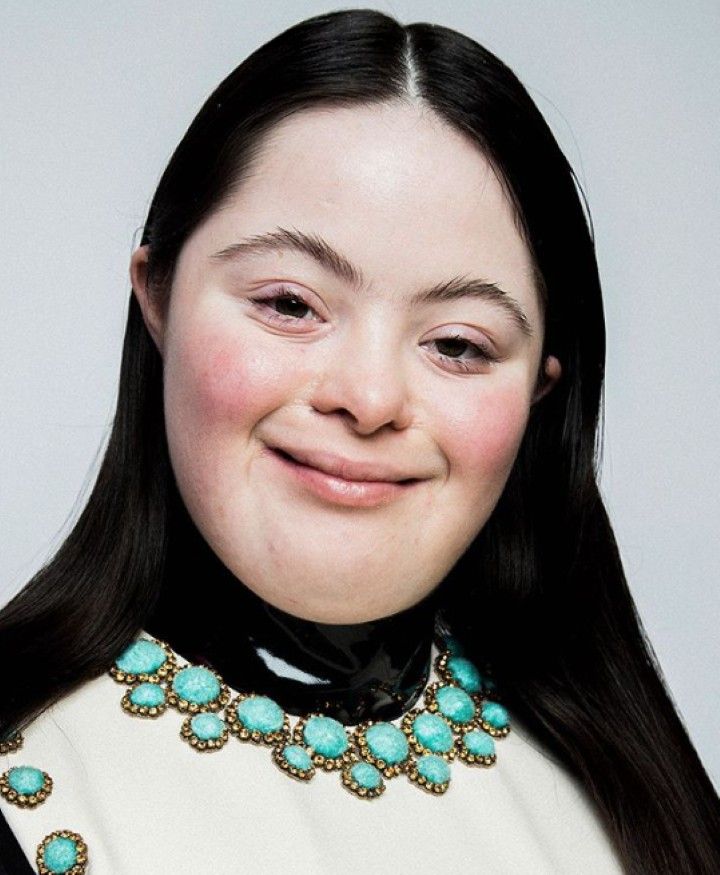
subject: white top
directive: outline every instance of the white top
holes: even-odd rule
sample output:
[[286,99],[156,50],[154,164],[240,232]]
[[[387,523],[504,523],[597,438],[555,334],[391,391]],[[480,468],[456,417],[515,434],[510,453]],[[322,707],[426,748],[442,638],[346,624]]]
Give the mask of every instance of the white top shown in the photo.
[[133,717],[120,708],[124,688],[107,674],[86,683],[45,712],[25,730],[22,749],[0,757],[0,772],[14,765],[32,765],[49,773],[55,783],[51,795],[34,809],[22,809],[0,797],[2,812],[34,869],[37,846],[52,830],[67,829],[80,834],[88,845],[88,875],[240,875],[379,873],[491,873],[495,875],[622,874],[622,869],[599,820],[576,780],[544,751],[512,717],[510,735],[496,741],[497,762],[489,767],[469,766],[456,758],[448,791],[442,796],[431,795],[401,775],[389,780],[383,796],[369,801],[357,798],[342,786],[339,772],[317,773],[307,784],[287,776],[272,761],[269,747],[241,742],[232,734],[223,749],[199,753],[178,736],[184,715],[171,707],[157,719]]

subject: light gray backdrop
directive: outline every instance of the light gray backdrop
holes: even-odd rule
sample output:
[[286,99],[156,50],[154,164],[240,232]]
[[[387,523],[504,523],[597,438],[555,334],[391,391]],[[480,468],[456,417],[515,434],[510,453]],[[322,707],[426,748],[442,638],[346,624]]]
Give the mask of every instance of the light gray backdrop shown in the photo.
[[[715,0],[621,2],[617,0],[478,0],[449,4],[402,2],[374,4],[405,22],[424,20],[453,27],[479,40],[514,69],[544,113],[585,188],[594,220],[608,331],[605,445],[602,484],[634,596],[677,704],[710,774],[720,786],[719,562],[717,449],[720,444],[719,392],[720,161],[720,7]],[[129,287],[128,261],[153,190],[173,149],[209,92],[251,51],[284,28],[308,16],[344,6],[309,2],[224,2],[22,3],[0,2],[0,175],[2,214],[0,218],[0,397],[2,402],[0,480],[0,605],[54,552],[86,499],[108,432],[114,406]]]

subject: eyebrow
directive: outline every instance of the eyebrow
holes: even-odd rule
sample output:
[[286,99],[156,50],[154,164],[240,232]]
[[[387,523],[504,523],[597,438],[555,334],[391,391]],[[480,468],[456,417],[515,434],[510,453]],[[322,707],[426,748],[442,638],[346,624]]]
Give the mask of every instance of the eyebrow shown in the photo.
[[[358,291],[367,285],[361,270],[319,235],[278,227],[277,230],[254,235],[227,246],[210,256],[217,261],[233,260],[246,255],[287,250],[296,251],[312,259],[325,269],[352,286]],[[438,283],[413,295],[413,301],[422,304],[453,301],[466,298],[485,300],[501,307],[526,337],[533,337],[533,330],[525,313],[518,301],[495,283],[476,278],[456,277],[450,280]]]

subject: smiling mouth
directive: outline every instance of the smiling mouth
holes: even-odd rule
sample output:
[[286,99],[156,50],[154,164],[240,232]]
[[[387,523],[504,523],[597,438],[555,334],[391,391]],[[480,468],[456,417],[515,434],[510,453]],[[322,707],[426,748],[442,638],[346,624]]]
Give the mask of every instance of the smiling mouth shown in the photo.
[[[321,469],[311,466],[299,461],[288,452],[277,447],[272,447],[272,451],[287,461],[297,466],[322,473],[340,480],[344,480],[344,478],[334,474],[331,475]],[[363,483],[367,484],[374,483],[386,483],[391,482],[397,485],[410,485],[419,482],[420,478],[407,478],[396,481],[367,481],[345,480],[349,483]]]

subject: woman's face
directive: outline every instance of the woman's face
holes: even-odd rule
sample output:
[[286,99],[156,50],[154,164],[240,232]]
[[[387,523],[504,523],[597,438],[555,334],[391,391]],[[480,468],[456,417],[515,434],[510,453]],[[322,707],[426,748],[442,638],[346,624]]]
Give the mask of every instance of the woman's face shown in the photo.
[[[401,103],[373,107],[302,112],[276,126],[253,172],[233,198],[198,227],[184,245],[177,264],[166,322],[152,309],[145,290],[145,246],[132,255],[131,278],[147,324],[163,356],[166,427],[171,460],[180,493],[195,524],[222,562],[256,594],[286,612],[328,624],[358,622],[389,615],[417,603],[444,578],[483,526],[498,501],[519,448],[535,392],[544,330],[527,250],[515,226],[511,209],[491,168],[472,143],[431,113]],[[547,359],[545,392],[560,373],[556,359]],[[284,460],[272,447],[303,457],[310,467]],[[474,283],[458,296],[456,280]],[[250,248],[246,241],[263,236],[266,242]],[[414,478],[408,485],[387,481]],[[343,479],[320,472],[334,469]]]

